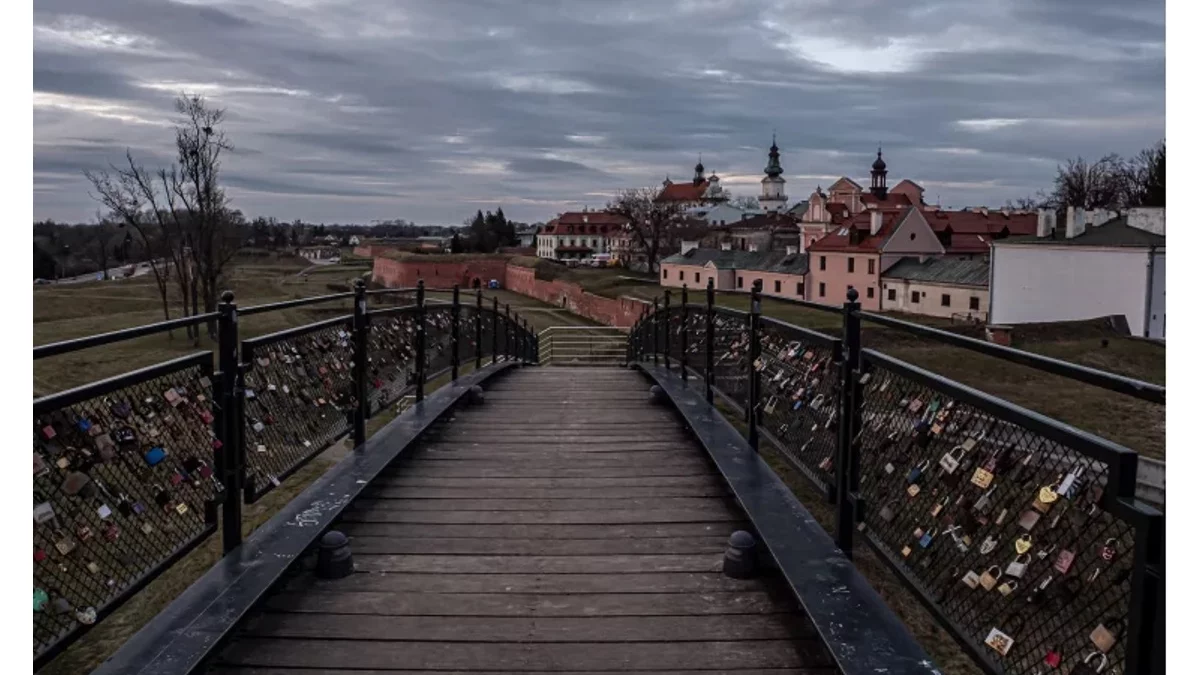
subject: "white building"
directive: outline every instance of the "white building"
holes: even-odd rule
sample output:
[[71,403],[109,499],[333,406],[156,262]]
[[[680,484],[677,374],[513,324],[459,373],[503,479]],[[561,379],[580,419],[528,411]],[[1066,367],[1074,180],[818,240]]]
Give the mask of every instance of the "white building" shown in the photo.
[[562,213],[541,228],[536,237],[537,257],[553,260],[580,260],[596,254],[612,254],[612,240],[627,221],[623,216],[601,211],[586,211]]
[[1054,211],[1039,211],[1038,234],[1031,237],[1013,237],[992,242],[989,322],[999,325],[1080,320],[1123,314],[1133,335],[1165,339],[1165,210],[1161,208],[1132,209],[1124,215],[1070,208],[1062,227],[1056,227]]
[[687,214],[691,217],[705,221],[709,226],[721,226],[734,224],[748,217],[761,214],[761,210],[745,210],[734,206],[725,201],[716,205],[696,207],[687,210]]

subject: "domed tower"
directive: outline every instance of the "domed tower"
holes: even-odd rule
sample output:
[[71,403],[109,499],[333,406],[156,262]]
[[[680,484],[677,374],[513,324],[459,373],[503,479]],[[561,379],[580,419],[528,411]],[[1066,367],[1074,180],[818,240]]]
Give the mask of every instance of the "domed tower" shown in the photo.
[[698,160],[698,162],[695,166],[695,171],[693,180],[693,184],[697,186],[705,182],[704,169],[702,162]]
[[780,163],[780,154],[773,134],[772,144],[769,150],[769,160],[764,172],[767,176],[761,181],[762,187],[762,192],[759,198],[759,202],[762,209],[767,212],[778,212],[786,206],[787,198],[784,188],[786,181],[782,177],[783,170]]
[[877,152],[877,159],[872,163],[871,180],[871,186],[870,190],[872,194],[882,200],[886,198],[888,192],[886,183],[887,169],[886,162],[882,159],[881,146]]

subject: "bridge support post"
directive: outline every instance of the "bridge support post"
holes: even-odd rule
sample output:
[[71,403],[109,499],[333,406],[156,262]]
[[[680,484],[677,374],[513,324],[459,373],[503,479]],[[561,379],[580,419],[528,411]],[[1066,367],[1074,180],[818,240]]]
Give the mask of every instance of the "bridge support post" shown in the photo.
[[365,424],[370,412],[367,394],[368,352],[367,341],[368,321],[366,287],[365,280],[359,279],[354,283],[355,302],[352,328],[354,377],[353,390],[353,398],[356,404],[353,421],[353,442],[356,448],[366,443]]
[[452,294],[451,321],[451,370],[452,382],[457,381],[459,373],[459,340],[460,330],[459,323],[461,306],[460,305],[460,288],[458,284],[454,284]]
[[706,400],[711,406],[713,402],[714,366],[714,309],[715,291],[713,278],[709,277],[706,290],[706,320],[705,387]]
[[505,302],[504,341],[504,354],[507,360],[511,360],[511,347],[512,323],[510,305]]
[[492,320],[492,331],[491,335],[492,339],[491,349],[492,357],[492,363],[495,364],[498,359],[498,349],[499,313],[499,307],[498,298],[493,297]]
[[750,336],[746,411],[747,433],[747,442],[756,453],[759,447],[758,421],[759,415],[759,374],[756,364],[761,352],[760,340],[761,324],[761,296],[762,284],[761,280],[755,280],[751,292],[751,306],[748,319]]
[[482,288],[476,288],[476,306],[474,326],[475,342],[475,365],[476,371],[482,367],[482,311],[483,307],[482,300]]
[[861,306],[858,300],[858,292],[851,287],[847,293],[847,300],[843,306],[843,330],[839,420],[835,464],[835,489],[836,509],[835,540],[838,546],[848,558],[853,559],[853,538],[856,525],[860,470],[856,436],[860,427],[860,403],[862,399],[860,379],[861,343],[861,320],[858,313]]
[[420,402],[424,400],[425,387],[426,343],[426,322],[425,285],[423,279],[419,279],[417,286],[417,328],[415,337],[416,377],[415,402]]
[[219,391],[216,397],[219,407],[216,429],[218,448],[218,468],[224,488],[224,502],[222,508],[222,544],[224,553],[228,553],[242,543],[242,504],[245,475],[245,457],[241,431],[243,399],[238,348],[237,306],[232,291],[224,291],[218,309],[218,345]]
[[680,336],[681,344],[680,377],[685,383],[689,377],[687,372],[688,362],[687,356],[689,347],[688,340],[688,323],[689,319],[688,296],[688,288],[685,283],[681,292],[681,331]]
[[670,313],[671,307],[671,294],[669,289],[664,291],[664,297],[663,316],[662,320],[663,324],[663,346],[664,364],[668,372],[670,371],[671,353],[671,317]]
[[655,297],[654,304],[654,310],[651,316],[651,320],[653,331],[653,340],[652,349],[653,363],[657,368],[658,362],[659,340],[659,326],[661,319],[659,311],[659,301]]

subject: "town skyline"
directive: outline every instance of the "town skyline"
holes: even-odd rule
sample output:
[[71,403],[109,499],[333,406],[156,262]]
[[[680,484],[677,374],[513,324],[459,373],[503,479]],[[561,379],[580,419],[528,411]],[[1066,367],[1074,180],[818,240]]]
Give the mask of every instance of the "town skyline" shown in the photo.
[[983,8],[967,2],[915,7],[853,3],[563,3],[538,9],[494,3],[357,3],[323,2],[192,4],[47,0],[34,7],[34,218],[89,221],[99,205],[90,199],[82,171],[122,162],[126,147],[151,168],[170,161],[173,97],[192,90],[228,112],[227,131],[234,147],[221,168],[232,204],[247,214],[319,222],[361,222],[400,217],[423,224],[456,225],[476,210],[502,208],[514,221],[545,221],[561,211],[601,207],[620,189],[689,179],[698,154],[734,196],[756,196],[772,134],[776,131],[791,204],[844,175],[862,183],[880,144],[895,180],[910,178],[926,188],[926,197],[947,207],[994,206],[1049,190],[1058,165],[1077,156],[1131,155],[1165,137],[1164,7],[1113,2],[1004,2]]

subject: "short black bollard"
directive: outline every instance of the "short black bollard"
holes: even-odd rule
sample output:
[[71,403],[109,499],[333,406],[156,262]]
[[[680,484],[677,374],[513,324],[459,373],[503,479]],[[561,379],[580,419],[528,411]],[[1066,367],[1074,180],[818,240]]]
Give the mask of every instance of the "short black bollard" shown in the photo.
[[323,535],[320,542],[316,570],[318,577],[325,579],[340,579],[352,574],[354,570],[354,565],[348,539],[345,534],[335,530],[331,530]]
[[480,385],[475,385],[470,388],[468,395],[468,399],[469,403],[476,405],[484,403],[485,397],[484,390]]
[[665,398],[664,392],[660,385],[655,384],[650,387],[649,394],[650,403],[661,403]]
[[723,572],[726,576],[737,579],[748,579],[754,577],[757,571],[757,546],[754,536],[748,532],[739,530],[735,532],[730,536],[723,563]]

